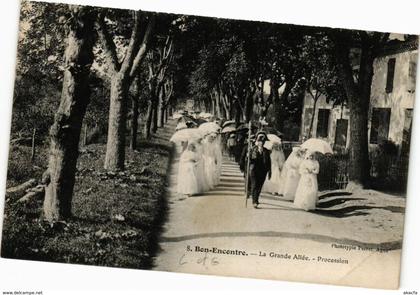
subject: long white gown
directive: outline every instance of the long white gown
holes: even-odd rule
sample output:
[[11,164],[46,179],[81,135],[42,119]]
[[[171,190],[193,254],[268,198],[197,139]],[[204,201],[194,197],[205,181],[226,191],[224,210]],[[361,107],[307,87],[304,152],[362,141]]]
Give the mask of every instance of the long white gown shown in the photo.
[[214,188],[216,184],[216,176],[215,178],[216,170],[216,161],[214,151],[214,146],[213,141],[209,141],[209,140],[208,136],[203,142],[203,148],[204,168],[205,166],[204,175],[205,177],[208,185],[210,189]]
[[297,151],[293,151],[289,156],[285,163],[284,168],[285,170],[282,181],[283,188],[282,190],[284,199],[287,200],[294,201],[295,195],[300,177],[299,169],[302,159],[297,155]]
[[263,186],[262,191],[274,194],[275,193],[280,193],[281,179],[281,172],[285,161],[285,157],[283,151],[283,150],[272,149],[270,156],[271,160],[271,177],[272,178],[268,179],[268,176]]
[[299,171],[301,175],[298,186],[296,192],[294,203],[295,206],[304,210],[314,210],[318,201],[318,188],[317,175],[319,172],[319,163],[315,160],[305,159],[300,166]]
[[215,181],[215,185],[217,185],[219,184],[222,171],[222,162],[223,158],[221,140],[219,135],[215,141],[215,145],[214,150],[216,161],[216,166]]
[[203,145],[200,143],[196,143],[197,155],[198,160],[197,161],[197,168],[196,166],[197,171],[197,175],[198,189],[200,193],[208,191],[210,189],[209,185],[205,176],[205,167],[203,151]]
[[186,149],[182,154],[180,158],[178,171],[177,184],[177,192],[180,194],[189,195],[193,195],[199,193],[199,190],[197,178],[197,161],[198,163],[197,153]]

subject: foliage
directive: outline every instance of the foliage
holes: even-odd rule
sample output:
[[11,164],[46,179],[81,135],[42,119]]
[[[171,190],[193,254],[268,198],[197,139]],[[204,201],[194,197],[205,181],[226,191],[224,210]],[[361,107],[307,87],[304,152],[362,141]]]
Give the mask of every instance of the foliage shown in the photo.
[[329,37],[323,32],[305,36],[303,45],[304,47],[303,58],[306,63],[302,79],[306,86],[306,90],[314,99],[318,99],[320,95],[325,95],[327,103],[331,101],[336,105],[346,102],[346,98],[344,90],[339,79],[338,69],[333,54],[333,44]]
[[58,106],[62,76],[60,66],[63,62],[64,44],[65,22],[68,11],[66,5],[45,3],[29,2],[23,1],[22,6],[21,22],[17,60],[13,115],[12,122],[12,135],[21,134],[17,136],[27,136],[32,133],[32,129],[36,128],[41,135],[46,135],[54,116],[54,111]]

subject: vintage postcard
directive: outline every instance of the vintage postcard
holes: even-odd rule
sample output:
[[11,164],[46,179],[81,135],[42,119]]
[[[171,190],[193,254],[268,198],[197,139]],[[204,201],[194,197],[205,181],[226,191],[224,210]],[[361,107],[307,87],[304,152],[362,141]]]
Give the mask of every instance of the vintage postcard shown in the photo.
[[22,1],[1,251],[1,256],[6,258],[214,275],[244,277],[390,289],[398,288],[399,284],[410,145],[415,96],[419,37],[414,35],[273,23],[39,2]]

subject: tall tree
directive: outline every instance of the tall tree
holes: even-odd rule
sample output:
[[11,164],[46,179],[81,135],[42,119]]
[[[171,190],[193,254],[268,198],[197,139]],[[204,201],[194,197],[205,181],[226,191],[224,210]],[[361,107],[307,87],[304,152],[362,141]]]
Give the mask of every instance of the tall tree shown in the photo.
[[69,6],[71,16],[68,21],[68,32],[65,56],[63,84],[60,104],[50,131],[51,144],[48,168],[49,178],[49,183],[46,189],[44,204],[44,216],[49,222],[71,217],[71,206],[78,154],[78,148],[82,123],[89,100],[89,73],[93,58],[92,48],[94,43],[94,30],[95,12],[91,7]]
[[134,87],[133,92],[134,92],[131,96],[131,124],[130,145],[130,149],[132,150],[136,150],[137,148],[137,137],[138,129],[139,109],[139,105],[141,94],[142,89],[143,91],[143,81],[142,76],[138,75],[138,76],[133,84]]
[[148,80],[150,94],[150,98],[144,130],[144,137],[149,139],[151,130],[154,134],[157,130],[158,124],[158,112],[160,95],[165,81],[168,69],[172,61],[173,55],[173,42],[172,37],[168,35],[162,44],[157,44],[156,48],[148,53],[147,63],[148,65],[148,71],[149,75]]
[[[368,117],[372,79],[373,75],[373,62],[380,50],[385,45],[389,38],[389,34],[376,32],[357,31],[331,30],[329,35],[334,42],[336,59],[341,80],[348,100],[348,104],[350,111],[350,139],[351,143],[350,147],[349,187],[361,187],[368,184],[369,180],[370,164],[368,150]],[[355,52],[360,52],[360,60],[358,68],[354,68],[355,64],[350,55]]]
[[313,136],[312,134],[316,107],[318,101],[321,96],[325,97],[327,103],[331,102],[335,105],[346,103],[346,96],[340,80],[337,65],[333,53],[333,45],[330,39],[325,33],[321,32],[305,36],[303,42],[304,51],[301,58],[306,62],[302,79],[297,84],[297,86],[302,85],[305,91],[313,99],[313,110],[307,137],[309,138]]
[[12,116],[12,137],[23,138],[29,137],[36,129],[37,141],[41,141],[48,135],[48,131],[53,122],[54,116],[54,108],[58,107],[60,96],[60,86],[62,82],[62,72],[59,67],[63,63],[64,47],[65,30],[62,24],[66,18],[65,16],[68,11],[68,6],[61,4],[42,3],[23,1],[21,9],[22,13],[18,47],[14,102],[14,110]]
[[106,10],[100,14],[98,23],[100,28],[99,31],[104,47],[106,53],[110,63],[111,79],[110,102],[108,132],[107,143],[104,167],[109,170],[120,170],[124,169],[125,153],[125,137],[127,110],[128,91],[131,84],[137,73],[139,68],[147,53],[148,47],[155,21],[155,14],[147,15],[139,11],[134,12],[133,19],[134,25],[132,29],[130,39],[121,61],[118,57],[116,46],[107,26],[106,19]]

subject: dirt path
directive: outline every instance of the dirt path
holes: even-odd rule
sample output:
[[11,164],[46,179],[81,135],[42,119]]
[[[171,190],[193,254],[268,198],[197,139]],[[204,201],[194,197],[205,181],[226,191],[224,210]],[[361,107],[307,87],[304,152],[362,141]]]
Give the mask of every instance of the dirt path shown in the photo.
[[[356,285],[352,280],[360,275],[357,269],[375,272],[378,282],[373,275],[368,281],[369,285],[382,284],[385,274],[377,270],[383,268],[383,254],[376,250],[387,251],[386,261],[395,267],[391,271],[389,266],[387,272],[390,276],[387,280],[390,286],[395,286],[398,270],[402,235],[404,199],[371,191],[365,191],[355,195],[346,195],[341,192],[330,192],[320,196],[319,211],[312,213],[293,208],[293,203],[283,200],[277,196],[262,194],[260,201],[260,209],[254,209],[250,203],[245,208],[244,189],[244,179],[236,163],[224,158],[220,184],[213,190],[198,196],[186,198],[175,193],[177,164],[176,158],[172,165],[169,198],[169,217],[160,241],[161,250],[155,261],[155,270],[254,277]],[[319,262],[318,257],[348,259],[348,264]],[[292,259],[294,254],[307,256],[309,260]],[[280,258],[270,257],[270,252],[284,255]],[[334,248],[340,245],[346,245],[355,249]],[[224,255],[217,249],[233,251]],[[293,255],[289,260],[288,254]]]

